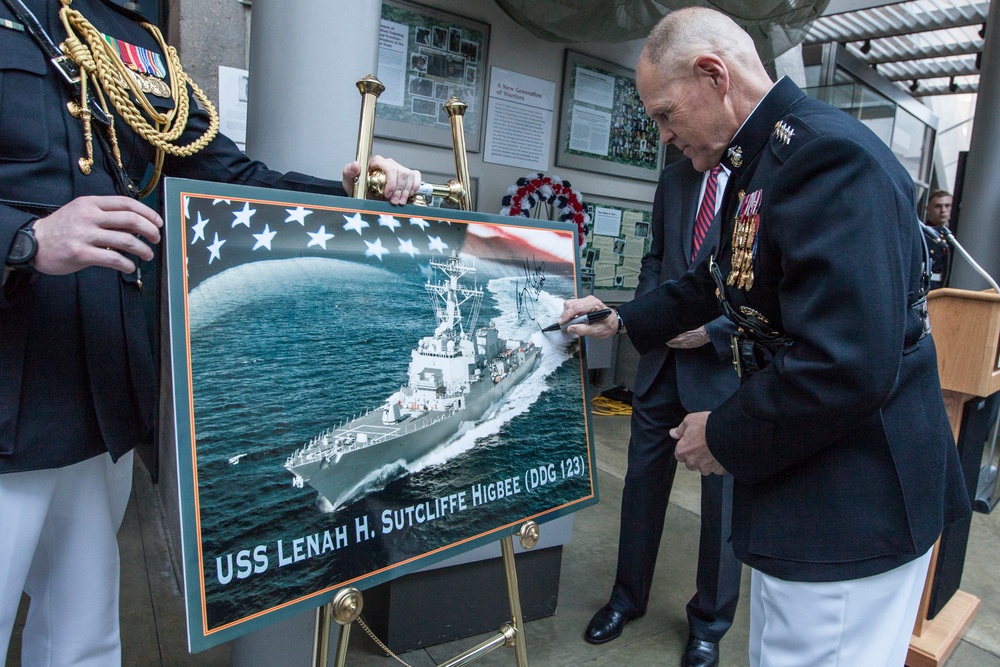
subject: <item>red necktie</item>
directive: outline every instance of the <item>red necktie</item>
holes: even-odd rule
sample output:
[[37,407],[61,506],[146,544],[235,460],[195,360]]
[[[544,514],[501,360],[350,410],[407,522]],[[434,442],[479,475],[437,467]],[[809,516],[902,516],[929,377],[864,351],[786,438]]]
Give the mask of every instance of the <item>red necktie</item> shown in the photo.
[[691,261],[695,259],[703,242],[706,237],[715,216],[715,203],[716,199],[719,173],[722,168],[720,164],[710,171],[694,226]]

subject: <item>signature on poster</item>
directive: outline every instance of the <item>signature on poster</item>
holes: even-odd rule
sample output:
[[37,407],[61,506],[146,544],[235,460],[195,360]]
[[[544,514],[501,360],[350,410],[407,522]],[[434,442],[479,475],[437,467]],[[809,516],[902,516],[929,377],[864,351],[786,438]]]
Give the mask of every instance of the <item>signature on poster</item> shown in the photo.
[[530,265],[526,258],[523,265],[524,277],[524,285],[519,280],[515,283],[517,310],[517,314],[519,318],[525,317],[530,320],[535,321],[535,307],[543,288],[546,278],[544,271],[545,262],[537,263],[533,256]]

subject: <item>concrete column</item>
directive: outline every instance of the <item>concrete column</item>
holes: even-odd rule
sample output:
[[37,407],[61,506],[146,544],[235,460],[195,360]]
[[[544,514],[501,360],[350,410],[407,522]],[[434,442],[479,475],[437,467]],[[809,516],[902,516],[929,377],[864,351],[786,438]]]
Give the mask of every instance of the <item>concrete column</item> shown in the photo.
[[[1000,231],[1000,192],[995,183],[996,166],[992,162],[1000,152],[1000,61],[1000,0],[991,0],[989,16],[993,19],[987,23],[972,137],[966,168],[957,238],[962,245],[994,279],[1000,278],[1000,246],[997,242]],[[986,289],[988,285],[962,257],[956,256],[953,261],[952,274],[949,286],[977,290]]]
[[[250,84],[248,105],[247,154],[276,170],[301,172],[340,181],[342,166],[355,158],[361,97],[355,81],[376,71],[381,0],[346,1],[314,0],[257,0],[253,1],[249,64]],[[309,665],[315,612],[307,612],[235,640],[232,645],[232,666],[239,667],[280,664]],[[338,629],[335,625],[330,649],[331,663],[336,653]]]
[[250,157],[262,160],[271,168],[283,171],[293,170],[340,181],[341,168],[355,157],[361,98],[355,84],[358,79],[376,72],[381,0],[367,0],[357,2],[318,0],[254,0],[250,48],[250,87],[248,107],[247,152]]
[[798,86],[802,88],[806,87],[806,81],[805,72],[802,54],[802,45],[798,44],[789,50],[775,58],[774,63],[776,78],[787,76]]

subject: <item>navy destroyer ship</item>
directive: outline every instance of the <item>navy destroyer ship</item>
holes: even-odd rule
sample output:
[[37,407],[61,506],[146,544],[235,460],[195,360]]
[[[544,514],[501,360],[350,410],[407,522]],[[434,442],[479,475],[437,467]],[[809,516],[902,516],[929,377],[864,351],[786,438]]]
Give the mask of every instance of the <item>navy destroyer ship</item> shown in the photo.
[[[411,353],[407,382],[375,409],[316,435],[289,457],[284,466],[293,476],[293,485],[299,489],[309,483],[335,510],[363,490],[403,474],[405,465],[414,462],[479,420],[534,369],[540,352],[531,341],[503,340],[492,322],[487,326],[475,327],[484,292],[479,287],[464,287],[460,279],[476,270],[453,253],[447,259],[429,263],[447,278],[425,284],[438,323],[432,335],[422,337]],[[463,309],[469,312],[468,322],[463,315]]]

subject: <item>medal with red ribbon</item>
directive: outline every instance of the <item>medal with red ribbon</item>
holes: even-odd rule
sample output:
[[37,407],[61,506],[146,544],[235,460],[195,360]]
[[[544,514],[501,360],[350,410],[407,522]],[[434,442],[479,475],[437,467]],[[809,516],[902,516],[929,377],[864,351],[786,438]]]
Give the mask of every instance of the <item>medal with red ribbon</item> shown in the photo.
[[135,82],[144,93],[166,98],[171,94],[169,87],[163,79],[167,76],[167,68],[161,55],[151,50],[128,43],[108,35],[102,35],[111,48],[116,52],[130,72]]
[[747,194],[739,192],[740,200],[735,218],[735,223],[733,233],[733,254],[731,271],[727,279],[727,285],[750,291],[754,281],[753,266],[757,248],[757,234],[759,226],[759,210],[762,198],[762,189]]

